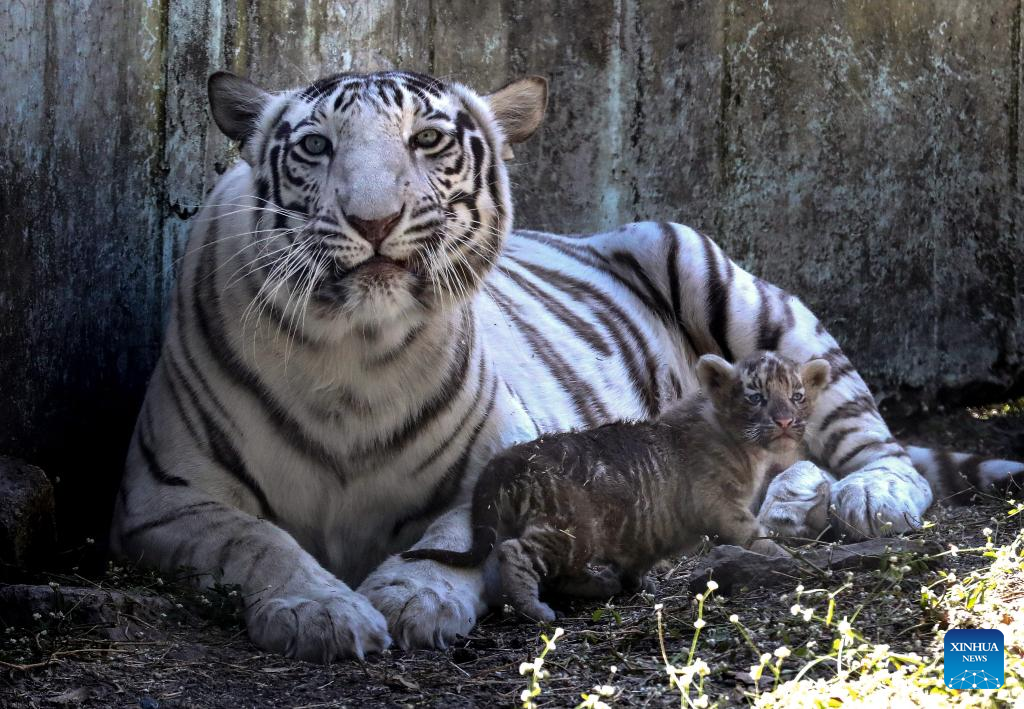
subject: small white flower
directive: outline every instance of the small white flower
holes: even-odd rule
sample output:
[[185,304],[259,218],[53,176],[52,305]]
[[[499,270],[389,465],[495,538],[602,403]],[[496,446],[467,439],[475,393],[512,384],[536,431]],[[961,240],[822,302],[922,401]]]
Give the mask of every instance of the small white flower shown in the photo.
[[695,600],[698,602],[705,600],[703,594],[699,593],[695,594]]
[[949,545],[950,555],[952,556],[956,556],[958,552],[958,548],[955,544],[951,544]]
[[751,677],[755,682],[761,678],[763,672],[764,664],[760,664],[756,665],[751,665],[749,669]]
[[565,632],[563,628],[559,627],[557,627],[554,632],[552,640],[556,640],[564,635]]
[[710,579],[707,583],[707,588],[708,592],[717,590],[719,586],[716,581]]
[[618,673],[617,672],[618,669],[616,665],[611,665],[609,669],[612,674]]
[[817,646],[817,642],[814,640],[809,640],[806,644],[807,649],[812,649]]
[[737,614],[732,614],[728,617],[730,622],[735,624],[739,622],[739,618]]
[[707,676],[710,671],[709,665],[703,660],[698,658],[695,661],[692,666],[693,672],[702,677]]
[[842,636],[849,638],[853,638],[852,626],[849,622],[845,616],[837,625],[837,629]]
[[796,588],[795,590],[797,594],[801,594],[804,592],[805,588],[802,584],[799,584]]
[[709,704],[709,696],[705,694],[701,694],[693,703],[694,707],[701,709],[705,709]]
[[663,610],[663,604],[661,603],[657,603],[654,607],[655,612],[659,612]]
[[32,615],[33,619],[37,621],[42,619],[42,615],[38,612],[34,612]]
[[801,606],[798,604],[793,604],[795,605],[791,606],[790,611],[791,615],[798,615],[802,610]]
[[706,626],[706,622],[702,619],[697,619],[694,623],[694,628],[698,630],[702,629]]
[[791,652],[787,646],[781,646],[775,650],[773,654],[780,660],[790,656]]
[[607,685],[599,685],[594,687],[594,691],[596,691],[600,696],[609,697],[615,694],[616,690],[615,686]]
[[813,616],[813,608],[807,608],[802,611],[803,621],[807,622],[811,621]]
[[984,536],[989,537],[992,535],[992,529],[987,527],[982,530]]
[[767,653],[763,653],[759,658],[762,665],[768,663],[771,659],[771,654]]
[[95,539],[91,537],[87,537],[84,542],[88,545],[96,544],[95,543]]
[[897,563],[899,558],[895,555],[891,555],[890,557],[889,555],[889,562],[893,564]]

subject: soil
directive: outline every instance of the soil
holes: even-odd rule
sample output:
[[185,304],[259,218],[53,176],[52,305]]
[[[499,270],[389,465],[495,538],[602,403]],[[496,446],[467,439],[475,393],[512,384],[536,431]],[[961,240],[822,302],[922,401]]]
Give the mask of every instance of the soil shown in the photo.
[[[141,601],[119,606],[113,622],[86,624],[45,616],[13,625],[0,640],[0,707],[96,706],[153,709],[168,707],[517,707],[528,679],[519,673],[520,663],[532,661],[543,645],[539,634],[552,632],[501,610],[484,618],[471,635],[443,651],[390,652],[364,661],[318,666],[262,653],[248,641],[229,588],[201,596],[170,580],[113,567],[101,578],[47,576],[57,584],[119,589]],[[680,706],[679,694],[670,688],[664,671],[655,604],[662,604],[663,638],[670,663],[686,664],[698,608],[688,584],[688,573],[700,560],[692,557],[667,565],[658,572],[656,594],[616,598],[611,603],[565,602],[558,625],[566,632],[544,661],[551,675],[541,682],[540,706],[574,706],[597,685],[613,685],[617,691],[609,702],[615,707]],[[753,683],[747,669],[758,657],[728,618],[737,613],[759,653],[784,645],[793,649],[794,660],[783,673],[783,680],[832,637],[819,625],[803,623],[789,611],[794,599],[792,589],[741,589],[728,598],[714,593],[705,606],[697,654],[712,667],[704,689],[723,705],[747,705]],[[979,555],[961,554],[922,564],[903,558],[881,569],[837,573],[834,577],[792,579],[809,587],[846,588],[836,596],[836,617],[850,616],[868,641],[885,642],[905,651],[926,652],[934,622],[918,605],[920,586],[933,580],[939,567],[961,573],[985,563]],[[900,439],[1024,459],[1024,407],[1018,404],[981,410],[955,409],[891,422]],[[996,526],[997,542],[1019,531],[1023,515],[1005,519],[1006,501],[984,497],[969,507],[934,507],[925,518],[934,523],[911,537],[965,548],[984,544],[982,528]],[[907,562],[911,571],[896,571]]]

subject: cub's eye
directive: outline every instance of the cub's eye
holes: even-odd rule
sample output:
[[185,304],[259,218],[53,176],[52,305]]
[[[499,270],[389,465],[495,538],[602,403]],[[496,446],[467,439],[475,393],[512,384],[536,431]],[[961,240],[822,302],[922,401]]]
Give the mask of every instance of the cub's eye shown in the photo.
[[327,152],[330,146],[329,141],[322,135],[311,134],[304,137],[300,142],[304,151],[311,155],[321,155]]
[[797,392],[792,395],[791,400],[794,403],[799,403],[803,402],[805,398],[804,394],[800,392]]
[[759,393],[751,393],[746,396],[746,401],[753,405],[761,405],[765,403],[765,399],[763,395]]
[[442,138],[442,133],[435,129],[425,129],[413,135],[411,139],[411,145],[416,148],[425,149],[429,149],[438,145]]

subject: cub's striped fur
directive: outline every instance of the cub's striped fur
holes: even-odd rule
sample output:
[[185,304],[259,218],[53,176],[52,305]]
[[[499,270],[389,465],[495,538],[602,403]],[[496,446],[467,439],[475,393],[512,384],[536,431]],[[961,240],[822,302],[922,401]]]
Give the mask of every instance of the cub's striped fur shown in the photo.
[[[789,467],[799,460],[805,424],[820,390],[828,380],[830,368],[825,360],[813,360],[802,367],[773,353],[756,352],[734,366],[715,355],[703,355],[696,366],[701,390],[669,406],[654,421],[615,423],[584,431],[556,434],[504,450],[488,463],[474,488],[471,511],[473,542],[466,552],[420,548],[402,553],[404,559],[428,559],[455,566],[478,566],[495,553],[504,598],[524,614],[536,620],[553,621],[556,613],[538,597],[542,585],[568,594],[602,598],[650,584],[645,575],[658,560],[693,550],[705,537],[772,555],[785,555],[750,510],[771,466]],[[596,562],[609,565],[600,572],[589,565]]]
[[[772,481],[761,521],[786,534],[814,534],[806,514],[830,494],[837,521],[859,535],[913,528],[932,499],[932,490],[884,424],[864,383],[832,337],[799,300],[735,266],[708,237],[678,225],[644,223],[601,234],[569,236],[511,231],[512,210],[504,157],[539,126],[546,98],[545,82],[527,78],[485,98],[457,84],[408,72],[331,76],[304,88],[272,94],[228,73],[210,77],[212,115],[225,134],[239,142],[243,159],[222,177],[196,219],[180,274],[162,354],[140,413],[118,500],[112,541],[121,554],[164,568],[186,565],[243,589],[250,637],[263,648],[321,661],[379,651],[395,639],[404,646],[437,646],[470,629],[484,606],[481,574],[425,561],[406,562],[395,554],[414,545],[459,549],[469,545],[468,496],[475,477],[495,452],[544,433],[656,416],[665,404],[693,388],[693,368],[700,354],[715,353],[733,361],[756,349],[776,349],[797,362],[823,356],[833,374],[806,432],[811,451],[838,481],[812,465],[796,466]],[[976,467],[981,488],[1021,470],[1019,464],[996,462]]]

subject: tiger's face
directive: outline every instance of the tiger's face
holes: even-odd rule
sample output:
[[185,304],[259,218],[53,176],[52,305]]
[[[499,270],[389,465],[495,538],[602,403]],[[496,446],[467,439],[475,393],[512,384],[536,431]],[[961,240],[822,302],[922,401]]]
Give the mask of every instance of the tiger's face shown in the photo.
[[703,391],[714,403],[719,419],[729,430],[741,432],[744,440],[775,452],[785,452],[796,448],[803,439],[807,423],[818,395],[828,382],[831,367],[826,360],[814,359],[801,366],[773,352],[757,352],[733,365],[714,355],[705,355],[699,360],[697,372]]
[[252,246],[261,259],[265,297],[282,298],[294,316],[372,326],[430,311],[452,309],[474,293],[493,264],[511,227],[512,209],[504,160],[510,144],[524,140],[540,125],[546,102],[546,82],[538,77],[520,80],[489,96],[479,96],[466,87],[411,73],[341,74],[323,79],[303,89],[271,94],[232,73],[220,72],[210,77],[209,92],[213,116],[225,135],[240,142],[242,157],[251,165],[254,180]]

